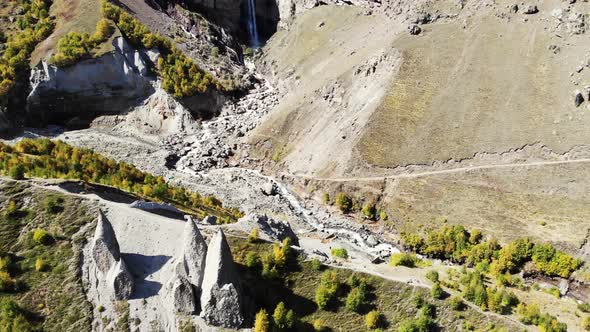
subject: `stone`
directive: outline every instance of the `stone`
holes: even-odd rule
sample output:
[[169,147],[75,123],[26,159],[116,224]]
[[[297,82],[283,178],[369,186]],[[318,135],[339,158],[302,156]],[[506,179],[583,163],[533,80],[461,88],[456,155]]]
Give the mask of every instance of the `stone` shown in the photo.
[[516,4],[512,5],[510,8],[510,12],[513,13],[517,13],[519,9],[518,5]]
[[269,181],[262,186],[262,191],[265,195],[270,196],[276,195],[277,194],[277,190],[275,182]]
[[528,4],[530,5],[526,5],[523,11],[524,14],[529,14],[527,15],[534,14],[535,14],[539,12],[538,7],[536,5]]
[[97,225],[95,231],[92,246],[92,256],[97,267],[103,274],[108,272],[115,264],[116,262],[120,260],[120,249],[114,231],[110,222],[101,210],[99,210]]
[[409,33],[412,35],[416,35],[420,34],[422,30],[420,26],[416,25],[412,25],[408,27]]
[[578,107],[584,102],[584,98],[582,92],[578,90],[577,90],[574,95],[575,95],[575,100],[574,100],[576,108],[577,107]]
[[202,292],[200,302],[202,310],[200,315],[209,325],[228,328],[239,328],[245,320],[242,311],[242,297],[239,279],[228,243],[222,230],[219,230],[213,237],[209,245],[209,249],[207,253],[205,268],[205,273],[202,285]]
[[126,265],[121,258],[116,264],[109,272],[109,283],[113,291],[113,296],[115,300],[125,300],[129,299],[133,291],[134,287],[134,280]]
[[374,247],[378,245],[379,243],[379,242],[373,235],[369,235],[365,241],[366,244],[370,247]]
[[267,236],[271,241],[282,241],[286,238],[290,238],[293,245],[299,245],[298,238],[288,222],[286,222],[275,220],[264,215],[249,215],[245,217],[247,222],[251,222],[255,225],[253,226],[258,228],[260,232]]
[[202,221],[201,223],[203,224],[210,225],[216,225],[217,223],[217,217],[215,216],[206,216]]
[[196,300],[196,295],[193,287],[189,281],[185,278],[181,276],[176,275],[171,285],[172,305],[175,312],[183,313],[190,315],[196,312],[197,305]]
[[559,287],[560,295],[563,296],[567,295],[570,286],[568,280],[564,279],[561,279],[559,283]]

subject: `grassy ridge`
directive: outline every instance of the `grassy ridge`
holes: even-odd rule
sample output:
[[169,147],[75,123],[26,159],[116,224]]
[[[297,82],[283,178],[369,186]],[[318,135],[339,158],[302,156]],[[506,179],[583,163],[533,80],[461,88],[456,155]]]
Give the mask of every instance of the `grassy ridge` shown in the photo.
[[[83,236],[77,237],[80,228],[95,219],[89,213],[87,205],[80,199],[62,195],[35,190],[23,183],[7,181],[0,184],[0,206],[4,207],[0,213],[0,331],[24,332],[31,331],[90,331],[92,317],[90,304],[86,300],[77,268]],[[43,233],[44,237],[34,237],[35,233]]]

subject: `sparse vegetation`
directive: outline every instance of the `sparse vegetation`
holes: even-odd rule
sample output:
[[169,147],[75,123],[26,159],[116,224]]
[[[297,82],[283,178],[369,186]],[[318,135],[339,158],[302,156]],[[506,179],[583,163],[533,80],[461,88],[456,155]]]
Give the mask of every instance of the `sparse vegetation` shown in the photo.
[[248,237],[248,241],[252,243],[254,243],[258,241],[259,239],[259,231],[257,227],[256,227],[252,229]]
[[331,254],[334,258],[335,257],[343,259],[347,259],[348,257],[348,253],[346,249],[344,248],[332,248],[331,250]]
[[65,67],[73,65],[83,59],[91,57],[92,51],[100,44],[107,40],[114,32],[107,19],[101,19],[97,24],[95,33],[91,35],[87,33],[79,33],[71,31],[61,38],[58,42],[57,53],[51,57],[50,62],[59,67]]
[[422,262],[416,255],[407,253],[395,253],[391,255],[389,263],[392,266],[403,266],[413,268],[419,266]]
[[338,208],[344,213],[349,213],[352,207],[352,202],[351,198],[345,193],[341,192],[336,195],[335,203]]

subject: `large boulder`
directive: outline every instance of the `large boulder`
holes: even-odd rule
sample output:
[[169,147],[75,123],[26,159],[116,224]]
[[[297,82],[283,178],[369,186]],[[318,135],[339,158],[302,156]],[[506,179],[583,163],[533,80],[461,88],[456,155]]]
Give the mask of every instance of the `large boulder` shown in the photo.
[[110,268],[114,266],[116,262],[120,260],[120,249],[112,226],[102,211],[99,210],[99,214],[92,245],[92,256],[98,269],[103,273],[107,273]]
[[269,240],[274,241],[282,241],[286,238],[290,238],[293,245],[299,245],[298,238],[288,222],[281,221],[272,219],[265,215],[256,215],[252,214],[245,217],[246,222],[252,223],[253,227],[257,227],[263,235],[265,235]]
[[202,285],[201,304],[202,310],[200,316],[210,325],[228,328],[236,328],[240,327],[244,320],[242,309],[243,300],[239,281],[239,277],[236,271],[229,245],[222,230],[219,230],[210,242],[206,260],[205,273]]

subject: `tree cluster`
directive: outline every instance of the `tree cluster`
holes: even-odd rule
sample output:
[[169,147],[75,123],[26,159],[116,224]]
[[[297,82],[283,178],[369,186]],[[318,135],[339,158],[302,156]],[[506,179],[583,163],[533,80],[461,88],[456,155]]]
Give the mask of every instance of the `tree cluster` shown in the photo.
[[495,275],[500,275],[506,272],[515,273],[521,270],[527,262],[532,261],[537,269],[542,273],[548,276],[558,276],[567,278],[581,266],[581,261],[563,252],[556,250],[551,244],[536,244],[527,238],[518,239],[501,248],[496,239],[483,240],[482,234],[478,231],[469,232],[462,226],[445,226],[440,229],[430,231],[425,238],[418,235],[406,233],[402,235],[405,247],[428,257],[449,260],[455,263],[467,264],[469,266],[475,266],[479,264],[489,265],[489,270]]
[[541,313],[538,304],[533,304],[527,305],[522,303],[517,306],[517,313],[519,320],[523,323],[527,325],[534,325],[538,327],[540,331],[551,332],[567,332],[567,325],[564,323],[558,321],[556,317],[545,313]]
[[13,90],[19,78],[28,77],[25,72],[29,67],[29,57],[37,45],[51,34],[54,28],[54,23],[48,14],[49,8],[51,4],[51,0],[21,0],[20,3],[24,13],[17,20],[17,25],[20,31],[7,38],[6,48],[0,60],[0,97],[3,97]]
[[157,201],[166,201],[202,214],[215,214],[224,219],[234,221],[243,216],[242,212],[234,208],[230,209],[224,208],[220,200],[211,196],[204,197],[180,187],[171,186],[162,177],[143,172],[131,165],[124,162],[117,162],[88,149],[73,147],[60,141],[53,141],[46,139],[24,139],[15,144],[14,148],[8,145],[0,143],[0,174],[11,174],[11,170],[18,168],[24,169],[24,173],[29,176],[47,178],[74,179],[113,187],[139,195]]
[[87,33],[69,32],[58,41],[58,51],[49,61],[59,67],[65,67],[73,65],[82,59],[85,59],[90,57],[93,50],[99,45],[108,39],[112,35],[113,31],[107,19],[101,19],[97,24],[95,33],[91,35]]

